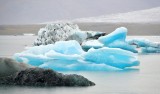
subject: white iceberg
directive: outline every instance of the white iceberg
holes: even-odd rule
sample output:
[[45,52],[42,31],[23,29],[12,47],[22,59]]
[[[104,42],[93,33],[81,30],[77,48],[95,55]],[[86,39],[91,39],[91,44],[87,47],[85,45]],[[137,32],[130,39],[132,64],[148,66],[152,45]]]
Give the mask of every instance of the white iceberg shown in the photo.
[[81,43],[87,38],[87,34],[79,29],[78,25],[70,23],[52,23],[54,24],[50,24],[46,25],[46,27],[40,29],[38,33],[38,38],[34,41],[34,45],[37,46],[42,45],[53,44],[58,41],[74,40],[79,41],[77,42]]
[[80,45],[77,41],[73,40],[69,40],[71,41],[61,41],[57,42],[54,44],[44,45],[31,47],[27,49],[27,50],[20,53],[16,53],[14,56],[14,57],[18,62],[22,62],[30,64],[34,66],[36,66],[44,68],[49,68],[60,71],[61,70],[118,70],[123,69],[127,67],[130,67],[139,65],[139,62],[137,58],[136,54],[133,53],[128,51],[117,48],[109,48],[103,47],[99,49],[91,49],[87,52],[83,51]]
[[83,31],[79,29],[78,25],[71,23],[51,23],[53,24],[49,24],[45,26],[46,27],[40,29],[38,32],[38,38],[34,41],[34,45],[37,46],[44,45],[53,44],[58,41],[76,40],[77,41],[81,44],[84,40],[89,39],[96,39],[100,37],[101,36],[105,35],[105,33],[104,32],[90,31]]

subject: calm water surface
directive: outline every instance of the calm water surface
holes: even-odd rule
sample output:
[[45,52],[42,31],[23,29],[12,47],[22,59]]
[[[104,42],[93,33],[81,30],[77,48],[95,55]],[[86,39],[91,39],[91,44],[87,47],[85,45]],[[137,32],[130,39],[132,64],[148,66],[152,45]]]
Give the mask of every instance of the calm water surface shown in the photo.
[[[121,71],[76,71],[62,72],[67,74],[74,73],[79,74],[84,76],[90,80],[96,83],[96,85],[95,86],[87,87],[44,87],[46,88],[40,87],[29,87],[9,86],[0,86],[0,94],[160,94],[160,54],[149,54],[145,55],[138,55],[141,65],[135,68],[132,68]],[[37,37],[35,36],[0,36],[0,52],[1,50],[0,56],[3,57],[8,56],[6,57],[11,57],[14,53],[23,51],[25,47],[32,46],[33,40]],[[145,38],[147,38],[153,41],[155,41],[160,42],[160,37],[156,36],[143,36]],[[129,38],[134,38],[135,36],[134,36],[127,37]],[[136,36],[137,37],[141,37],[142,36]]]

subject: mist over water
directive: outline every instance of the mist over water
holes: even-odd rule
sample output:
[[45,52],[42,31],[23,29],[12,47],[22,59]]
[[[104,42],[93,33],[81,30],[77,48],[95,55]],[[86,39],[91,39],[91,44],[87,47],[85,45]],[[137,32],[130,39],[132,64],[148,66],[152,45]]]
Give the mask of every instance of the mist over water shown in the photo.
[[37,23],[50,22],[60,20],[68,20],[78,18],[91,17],[105,15],[118,13],[122,13],[132,11],[147,9],[156,7],[160,6],[160,1],[158,0],[112,0],[67,0],[0,0],[0,25],[7,24],[30,24]]

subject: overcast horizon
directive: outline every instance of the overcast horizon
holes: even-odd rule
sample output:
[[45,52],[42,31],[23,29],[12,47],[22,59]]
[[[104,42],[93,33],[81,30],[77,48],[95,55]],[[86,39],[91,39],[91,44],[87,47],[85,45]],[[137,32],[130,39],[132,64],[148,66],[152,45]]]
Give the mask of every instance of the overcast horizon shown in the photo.
[[105,15],[118,13],[122,13],[139,10],[148,9],[160,6],[160,1],[158,0],[118,0],[120,1],[115,0],[109,1],[111,0],[93,0],[95,1],[87,0],[31,0],[33,1],[29,0],[0,0],[0,25],[5,24],[26,24],[39,23],[55,21],[60,20],[67,20],[79,18],[89,17]]

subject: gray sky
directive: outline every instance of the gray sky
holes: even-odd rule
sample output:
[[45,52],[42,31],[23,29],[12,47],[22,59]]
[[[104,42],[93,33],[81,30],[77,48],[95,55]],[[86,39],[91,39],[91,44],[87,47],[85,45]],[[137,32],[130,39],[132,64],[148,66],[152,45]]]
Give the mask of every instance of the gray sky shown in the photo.
[[97,16],[110,14],[117,13],[133,11],[138,10],[146,9],[160,6],[160,0],[0,0],[0,24],[27,24],[36,23],[49,22],[58,20],[71,19],[86,17]]

